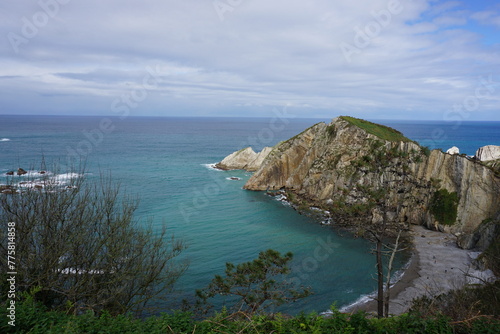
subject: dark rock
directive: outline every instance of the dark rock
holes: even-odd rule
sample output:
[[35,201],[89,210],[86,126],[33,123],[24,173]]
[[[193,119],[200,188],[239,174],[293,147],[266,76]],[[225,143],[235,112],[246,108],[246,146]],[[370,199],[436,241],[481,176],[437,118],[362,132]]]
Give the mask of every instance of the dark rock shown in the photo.
[[42,175],[47,173],[45,172],[47,171],[40,171],[39,174],[43,174]]
[[27,171],[23,170],[25,169],[19,168],[17,172],[17,175],[23,175],[27,174]]
[[5,174],[11,176],[14,175],[14,171],[10,171]]
[[471,249],[475,248],[483,251],[487,249],[494,240],[496,236],[500,234],[500,219],[496,219],[494,220],[489,220],[484,222],[473,232],[469,234],[464,234],[460,235],[457,239],[457,243],[460,248],[467,249]]
[[3,194],[12,194],[16,192],[16,190],[12,187],[14,186],[8,185],[0,185],[0,193]]

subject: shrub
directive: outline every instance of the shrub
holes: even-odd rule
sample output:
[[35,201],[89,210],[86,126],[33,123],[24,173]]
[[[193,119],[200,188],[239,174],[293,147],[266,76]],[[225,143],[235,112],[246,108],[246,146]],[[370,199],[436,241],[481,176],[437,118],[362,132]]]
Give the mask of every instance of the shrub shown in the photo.
[[456,192],[449,192],[445,189],[440,189],[433,194],[430,205],[430,211],[434,216],[439,223],[446,225],[452,225],[456,222],[459,198]]
[[277,251],[271,249],[264,252],[260,252],[258,258],[252,261],[235,265],[231,263],[226,263],[225,276],[217,275],[205,289],[196,291],[196,295],[200,300],[200,305],[207,304],[208,308],[212,306],[206,303],[208,300],[218,295],[235,297],[236,299],[231,311],[236,313],[241,312],[252,315],[270,306],[278,306],[288,302],[292,302],[305,297],[311,294],[310,289],[300,286],[295,288],[294,284],[285,280],[285,276],[291,272],[288,265],[293,256],[292,253],[282,255]]
[[[138,202],[130,197],[120,195],[120,188],[112,183],[110,177],[102,176],[95,182],[89,182],[82,176],[73,180],[69,186],[62,187],[52,181],[50,175],[45,175],[42,180],[44,188],[25,188],[21,192],[10,195],[0,195],[0,221],[15,223],[16,237],[16,282],[17,292],[30,291],[34,288],[39,288],[34,297],[52,309],[58,309],[77,314],[90,310],[97,313],[107,311],[116,314],[132,311],[142,312],[147,302],[168,290],[182,273],[186,267],[174,261],[184,247],[181,242],[168,237],[165,229],[157,231],[133,218]],[[7,229],[0,229],[0,264],[2,272],[7,272]],[[10,182],[16,185],[14,177]]]

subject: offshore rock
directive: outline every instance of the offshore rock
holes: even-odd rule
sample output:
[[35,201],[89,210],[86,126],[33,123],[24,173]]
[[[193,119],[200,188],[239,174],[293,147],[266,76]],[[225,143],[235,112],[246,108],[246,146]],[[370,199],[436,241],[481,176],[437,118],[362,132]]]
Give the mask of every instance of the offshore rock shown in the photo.
[[459,154],[460,152],[458,147],[454,146],[452,147],[446,151],[447,154],[456,155],[454,154]]
[[231,170],[242,169],[248,171],[255,171],[260,168],[261,164],[270,152],[271,152],[272,148],[266,147],[259,153],[254,152],[251,147],[247,147],[247,148],[237,151],[224,158],[223,160],[215,165],[215,167],[224,170]]
[[491,145],[487,145],[480,148],[476,151],[475,158],[481,161],[490,161],[500,159],[500,146]]
[[[455,233],[472,234],[483,221],[496,216],[500,210],[500,179],[491,168],[462,156],[446,154],[438,150],[429,151],[392,129],[364,121],[360,127],[358,120],[347,117],[338,117],[329,124],[318,123],[292,138],[275,146],[259,168],[245,185],[244,189],[261,191],[284,189],[297,207],[317,207],[330,212],[335,223],[361,227],[379,224],[386,218],[393,228],[410,224],[425,225],[433,229]],[[445,225],[436,218],[431,209],[435,192],[444,189],[458,196],[456,207],[457,214],[455,220]],[[395,134],[400,136],[390,137]]]

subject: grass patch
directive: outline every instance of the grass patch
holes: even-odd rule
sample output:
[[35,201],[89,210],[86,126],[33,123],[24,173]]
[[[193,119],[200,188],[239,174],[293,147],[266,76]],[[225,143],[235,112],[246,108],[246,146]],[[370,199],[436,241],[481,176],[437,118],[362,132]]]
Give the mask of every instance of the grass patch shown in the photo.
[[340,116],[341,119],[364,130],[369,133],[387,141],[400,142],[398,141],[409,142],[413,142],[409,138],[405,137],[402,133],[392,128],[382,125],[374,123],[364,120],[348,116]]

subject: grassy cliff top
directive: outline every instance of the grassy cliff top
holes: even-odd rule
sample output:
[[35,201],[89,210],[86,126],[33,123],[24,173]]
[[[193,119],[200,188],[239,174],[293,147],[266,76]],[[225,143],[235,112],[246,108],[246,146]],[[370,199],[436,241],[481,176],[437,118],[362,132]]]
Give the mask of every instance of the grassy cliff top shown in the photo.
[[382,125],[374,123],[364,120],[348,116],[340,116],[341,119],[364,130],[369,133],[387,141],[392,141],[396,142],[398,141],[409,142],[413,141],[406,137],[400,132],[392,128]]

